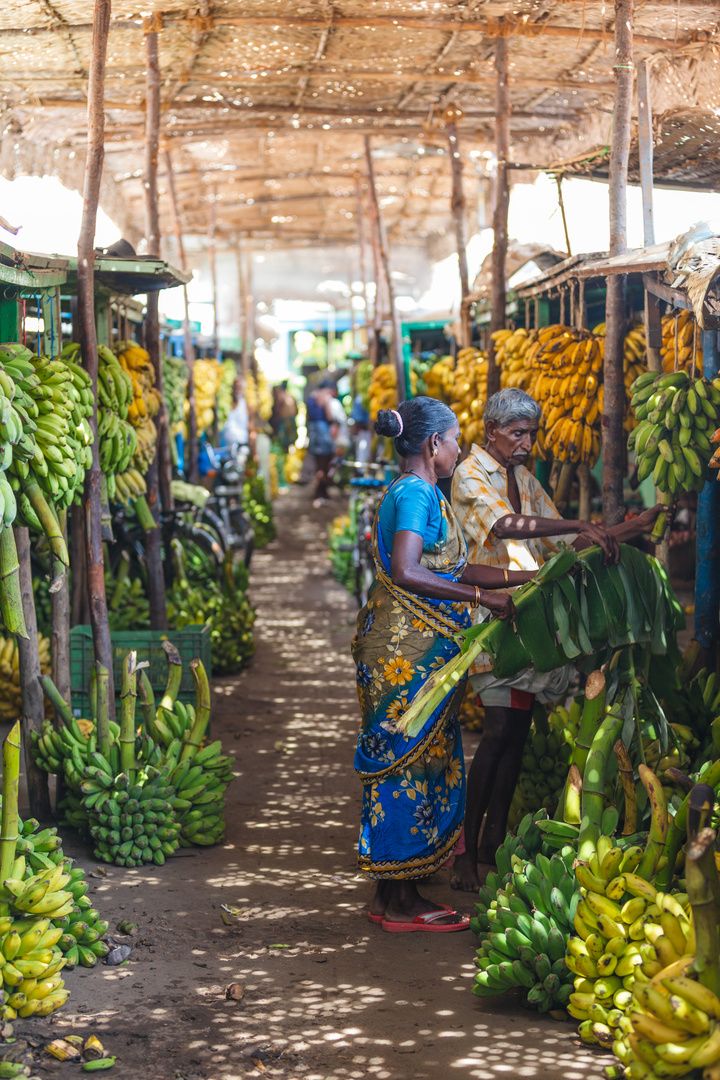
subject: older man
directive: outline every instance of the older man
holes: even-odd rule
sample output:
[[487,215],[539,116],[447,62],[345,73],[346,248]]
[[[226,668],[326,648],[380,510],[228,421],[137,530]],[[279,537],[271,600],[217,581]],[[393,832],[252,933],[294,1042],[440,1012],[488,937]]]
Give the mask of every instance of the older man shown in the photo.
[[[563,519],[539,482],[525,467],[538,431],[541,411],[536,401],[524,391],[508,388],[492,396],[485,407],[485,447],[473,446],[470,455],[454,472],[451,501],[468,543],[469,561],[512,570],[537,570],[557,549],[555,540],[563,538],[579,549],[598,543],[609,560],[619,558],[618,544],[650,532],[661,507],[656,507],[627,522],[606,530],[588,521]],[[566,692],[573,669],[569,666],[543,675],[531,668],[512,679],[498,680],[492,673],[490,656],[483,654],[471,670],[471,683],[485,710],[483,735],[468,775],[464,834],[465,852],[456,857],[451,884],[456,888],[474,890],[479,886],[477,864],[494,865],[494,853],[505,837],[508,812],[517,780],[535,698],[542,702],[556,700]],[[481,824],[487,811],[481,853],[477,853]],[[477,607],[473,613],[474,622],[482,622],[487,613]]]

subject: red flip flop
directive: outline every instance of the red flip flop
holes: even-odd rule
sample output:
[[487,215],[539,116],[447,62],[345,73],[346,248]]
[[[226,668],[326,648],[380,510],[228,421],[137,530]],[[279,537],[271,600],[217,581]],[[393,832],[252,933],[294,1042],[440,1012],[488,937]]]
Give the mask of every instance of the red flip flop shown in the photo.
[[368,919],[370,923],[377,925],[381,925],[384,920],[384,915],[376,915],[369,911],[368,912]]
[[462,931],[469,929],[471,919],[464,917],[461,922],[436,925],[438,919],[443,918],[450,914],[459,914],[444,904],[439,910],[423,913],[408,923],[394,922],[383,919],[381,924],[384,931],[404,933],[421,931],[426,932],[437,932],[441,933]]

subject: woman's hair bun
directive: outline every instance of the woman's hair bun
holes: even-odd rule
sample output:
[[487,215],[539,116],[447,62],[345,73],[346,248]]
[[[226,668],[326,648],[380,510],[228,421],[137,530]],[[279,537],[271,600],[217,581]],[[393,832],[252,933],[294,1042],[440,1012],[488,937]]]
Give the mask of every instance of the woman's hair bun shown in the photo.
[[375,433],[382,436],[396,438],[401,432],[402,428],[397,413],[392,410],[379,410],[377,418],[374,427]]

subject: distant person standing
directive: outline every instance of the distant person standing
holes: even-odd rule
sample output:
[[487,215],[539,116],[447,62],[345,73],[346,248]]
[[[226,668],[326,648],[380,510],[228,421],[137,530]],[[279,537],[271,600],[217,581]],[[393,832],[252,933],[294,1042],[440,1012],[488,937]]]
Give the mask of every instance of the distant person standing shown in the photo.
[[250,442],[250,423],[249,412],[245,395],[245,381],[241,378],[237,378],[233,386],[233,407],[228,416],[222,431],[222,441],[227,447],[248,446]]
[[330,478],[329,471],[335,450],[335,437],[337,429],[332,402],[337,395],[336,380],[327,378],[322,380],[309,396],[306,404],[308,437],[308,452],[313,455],[316,472],[316,481],[313,497],[315,503],[319,505],[321,500],[327,500]]
[[297,424],[296,419],[298,412],[297,402],[288,389],[288,379],[273,387],[273,406],[270,421],[274,439],[280,446],[283,453],[287,453],[290,447],[297,441]]

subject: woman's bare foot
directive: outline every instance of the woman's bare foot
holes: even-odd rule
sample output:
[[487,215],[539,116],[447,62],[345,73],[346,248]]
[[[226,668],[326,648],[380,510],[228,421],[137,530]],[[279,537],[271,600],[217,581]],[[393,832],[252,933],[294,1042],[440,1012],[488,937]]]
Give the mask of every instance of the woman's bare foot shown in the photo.
[[[444,910],[444,905],[436,904],[420,895],[413,881],[392,882],[385,915],[386,922],[408,923],[413,921],[417,916],[431,912]],[[441,925],[465,922],[465,916],[453,911],[448,911],[446,915],[434,921]]]
[[377,885],[376,891],[371,902],[369,910],[370,914],[374,916],[384,916],[385,914],[392,886],[392,882],[384,880],[380,880]]
[[453,889],[471,892],[475,892],[479,889],[480,885],[477,869],[477,862],[466,852],[456,857],[451,871],[450,884]]

